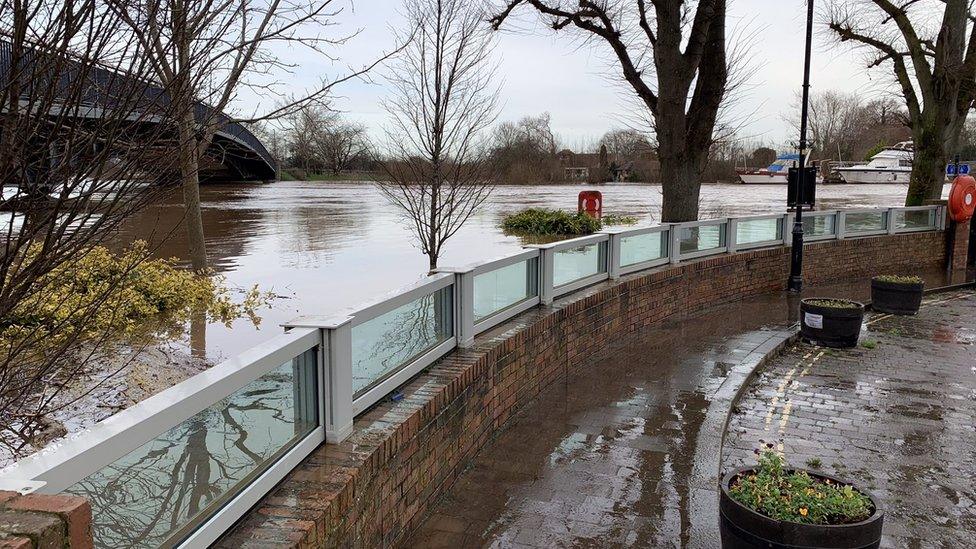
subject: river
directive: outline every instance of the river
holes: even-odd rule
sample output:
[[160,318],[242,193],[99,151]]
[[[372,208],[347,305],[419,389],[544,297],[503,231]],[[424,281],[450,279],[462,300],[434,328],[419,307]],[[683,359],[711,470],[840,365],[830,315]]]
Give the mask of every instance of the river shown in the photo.
[[[219,324],[195,326],[185,345],[197,356],[215,363],[282,332],[279,324],[302,314],[329,315],[388,292],[425,276],[428,261],[414,244],[406,222],[371,183],[284,181],[270,184],[205,185],[202,189],[202,205],[208,252],[212,266],[235,288],[249,288],[254,285],[279,295],[272,306],[259,311],[262,321],[257,328],[244,319],[229,328]],[[563,184],[559,185],[499,186],[487,202],[445,246],[440,266],[459,265],[516,252],[524,243],[520,238],[504,234],[499,227],[503,214],[534,206],[575,210],[578,192],[593,187],[604,194],[604,212],[637,216],[640,226],[655,224],[659,219],[662,195],[660,184],[620,184],[590,185]],[[183,212],[178,192],[173,197],[147,208],[123,227],[119,238],[123,243],[139,238],[152,242],[158,256],[185,259],[185,238],[180,226]],[[701,218],[779,212],[784,210],[786,186],[712,184],[702,187]],[[818,189],[819,209],[892,206],[902,205],[906,191],[906,185],[836,186],[821,185]]]

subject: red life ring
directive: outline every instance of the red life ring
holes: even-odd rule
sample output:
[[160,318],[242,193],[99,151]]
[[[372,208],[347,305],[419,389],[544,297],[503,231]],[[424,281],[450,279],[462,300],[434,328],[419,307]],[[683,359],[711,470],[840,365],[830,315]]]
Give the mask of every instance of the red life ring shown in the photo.
[[976,179],[968,175],[964,175],[955,177],[951,188],[948,200],[948,208],[950,216],[954,222],[964,222],[972,218],[973,214],[976,209]]

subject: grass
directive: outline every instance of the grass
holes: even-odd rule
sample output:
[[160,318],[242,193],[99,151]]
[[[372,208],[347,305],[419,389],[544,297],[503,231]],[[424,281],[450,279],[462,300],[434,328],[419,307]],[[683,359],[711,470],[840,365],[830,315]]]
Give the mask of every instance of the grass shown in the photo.
[[861,345],[865,348],[868,349],[874,349],[877,347],[878,343],[877,341],[871,340],[864,340]]
[[603,216],[602,220],[596,219],[584,213],[571,213],[560,210],[544,208],[530,208],[503,217],[502,227],[505,232],[520,235],[547,236],[579,236],[591,234],[602,229],[605,225],[631,225],[637,222],[637,217],[612,214],[607,214]]
[[811,458],[806,461],[806,465],[811,468],[815,469],[819,469],[822,465],[822,463],[821,459],[817,458]]

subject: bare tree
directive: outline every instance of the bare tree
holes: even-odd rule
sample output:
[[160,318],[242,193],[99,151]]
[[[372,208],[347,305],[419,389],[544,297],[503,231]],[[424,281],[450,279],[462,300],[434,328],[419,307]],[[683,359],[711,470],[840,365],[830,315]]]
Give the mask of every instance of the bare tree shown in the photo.
[[556,138],[551,129],[549,112],[536,116],[526,116],[515,122],[508,121],[498,124],[493,130],[491,139],[492,159],[498,177],[505,182],[523,184],[553,181],[558,174],[558,167],[555,156],[556,152]]
[[[347,40],[349,36],[333,37],[323,36],[321,31],[335,25],[334,20],[341,10],[334,0],[175,0],[168,2],[153,0],[106,0],[111,8],[127,22],[131,33],[136,37],[154,72],[154,77],[167,92],[172,102],[188,113],[181,119],[172,121],[180,136],[180,179],[183,190],[190,259],[195,270],[204,270],[207,265],[199,191],[199,165],[218,128],[226,122],[222,114],[232,103],[241,88],[250,87],[264,93],[276,88],[275,75],[292,70],[295,66],[274,53],[275,46],[302,47],[328,56],[327,49]],[[386,57],[340,78],[323,82],[320,87],[280,107],[250,119],[264,119],[285,114],[294,108],[325,97],[334,85],[363,74]],[[198,102],[208,106],[203,109],[193,108]]]
[[321,168],[322,161],[318,147],[318,137],[324,130],[329,115],[326,106],[313,104],[304,106],[291,112],[283,118],[290,163],[299,168],[305,173],[299,177],[305,177]]
[[[809,142],[820,158],[852,159],[865,136],[865,131],[870,122],[869,113],[862,99],[857,94],[832,90],[824,90],[811,95],[809,102],[808,128],[810,133]],[[799,132],[799,116],[789,116],[787,121]],[[795,97],[795,107],[790,112],[799,113],[800,95]]]
[[392,120],[388,133],[389,160],[382,165],[390,180],[380,184],[380,189],[409,219],[420,248],[428,256],[430,270],[435,269],[444,244],[488,197],[493,187],[488,153],[481,136],[496,118],[498,93],[493,82],[494,67],[490,60],[493,42],[490,30],[483,22],[484,13],[471,7],[463,0],[407,0],[406,13],[416,34],[399,59],[390,77],[396,95],[385,104]]
[[976,28],[970,29],[975,16],[968,0],[861,0],[854,2],[836,2],[827,15],[829,27],[841,42],[852,42],[869,52],[868,67],[890,66],[906,104],[913,134],[915,154],[906,205],[918,205],[928,200],[941,198],[944,179],[943,171],[950,152],[956,150],[964,123],[976,97]]
[[[83,275],[71,268],[109,238],[125,219],[167,191],[154,184],[179,168],[168,151],[179,145],[179,137],[158,122],[182,115],[177,106],[161,99],[161,90],[150,83],[152,74],[138,42],[125,34],[125,22],[93,1],[38,0],[30,2],[0,0],[0,172],[4,177],[0,211],[3,252],[0,256],[0,443],[7,447],[3,453],[19,454],[40,438],[51,437],[50,415],[85,395],[67,396],[66,385],[111,353],[101,344],[120,333],[126,321],[103,305],[127,285],[127,277],[137,262],[92,286],[80,287],[76,283]],[[112,377],[112,371],[104,371],[105,380]]]
[[335,175],[340,174],[356,158],[366,153],[369,146],[365,127],[360,124],[346,121],[337,113],[332,113],[327,122],[316,137],[317,150],[326,167]]
[[616,161],[634,158],[641,154],[652,151],[652,145],[645,135],[638,131],[633,129],[615,129],[605,133],[600,140],[600,145],[605,146],[609,154],[613,156]]
[[719,110],[728,91],[728,70],[726,46],[726,0],[699,0],[694,8],[686,2],[665,0],[576,0],[506,0],[506,4],[492,20],[494,27],[499,28],[518,6],[527,5],[546,18],[549,25],[558,32],[573,26],[588,37],[605,42],[612,50],[623,76],[653,121],[661,167],[663,202],[662,221],[677,222],[697,219],[698,214],[701,174],[711,146]]

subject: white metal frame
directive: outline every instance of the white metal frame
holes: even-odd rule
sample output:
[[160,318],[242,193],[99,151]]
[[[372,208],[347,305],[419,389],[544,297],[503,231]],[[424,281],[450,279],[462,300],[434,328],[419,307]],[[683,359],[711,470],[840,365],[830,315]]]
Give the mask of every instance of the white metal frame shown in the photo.
[[36,491],[43,493],[58,493],[119,459],[230,395],[256,379],[320,344],[316,330],[291,330],[154,395],[63,441],[53,444],[42,450],[3,469],[0,475],[5,478],[43,481],[45,485]]
[[[837,230],[838,234],[843,236],[843,238],[881,235],[889,233],[889,226],[891,214],[893,209],[887,209],[876,208],[872,209],[838,210],[838,219],[842,220],[841,226],[843,227],[843,231]],[[852,214],[881,214],[884,222],[883,227],[876,229],[853,231],[850,230],[847,225],[848,216]]]
[[[671,239],[670,234],[671,224],[625,230],[609,230],[604,232],[610,236],[609,252],[610,270],[610,278],[615,279],[627,274],[663,265],[670,262]],[[652,234],[662,235],[662,256],[657,258],[627,265],[622,265],[620,261],[622,239],[643,236]]]
[[[781,245],[788,230],[788,226],[787,221],[792,221],[786,215],[780,214],[775,214],[771,215],[762,215],[728,219],[727,232],[727,244],[728,252],[731,253],[742,250],[746,250],[767,247],[773,247]],[[767,220],[777,220],[779,236],[776,238],[746,243],[739,242],[737,233],[738,225],[744,222],[757,221],[764,221]]]
[[[803,213],[803,220],[811,218],[822,217],[833,217],[833,229],[830,233],[822,235],[810,235],[804,230],[804,242],[812,242],[838,239],[840,233],[839,229],[840,217],[837,210],[816,210]],[[795,214],[789,214],[789,225],[791,229],[795,219]],[[786,231],[790,233],[788,239],[788,244],[792,245],[792,235],[790,231]]]
[[[553,299],[560,296],[594,284],[609,279],[611,268],[610,234],[598,233],[592,235],[541,245],[528,246],[527,248],[538,249],[540,253],[540,297],[541,303],[547,305],[552,303]],[[600,244],[607,243],[605,252],[606,264],[598,267],[604,271],[568,282],[558,286],[554,286],[554,267],[555,255],[562,251],[576,249]]]
[[[890,234],[896,234],[931,231],[939,230],[941,221],[940,217],[942,206],[916,206],[914,207],[908,207],[892,208],[889,213],[889,218]],[[914,211],[934,211],[933,224],[922,227],[906,227],[898,228],[895,221],[898,213],[911,212]]]
[[[703,220],[673,224],[671,228],[671,262],[676,263],[682,260],[693,259],[707,256],[723,254],[728,252],[730,235],[728,218],[717,218],[719,219]],[[699,227],[710,227],[718,225],[720,232],[724,226],[725,234],[725,243],[716,247],[682,254],[680,250],[680,246],[681,230]]]
[[[305,316],[285,325],[287,332],[163,391],[67,439],[0,470],[0,485],[25,492],[58,493],[119,459],[281,365],[316,347],[319,425],[190,534],[182,546],[193,547],[211,544],[322,442],[338,443],[352,434],[354,418],[457,346],[471,345],[475,335],[540,304],[551,304],[554,298],[604,280],[680,261],[756,248],[790,245],[793,213],[700,221],[624,230],[615,230],[539,246],[529,246],[518,254],[441,272],[350,312],[331,317]],[[420,298],[452,286],[453,335],[405,364],[357,396],[352,389],[352,328]],[[804,238],[811,241],[946,229],[946,210],[943,205],[904,208],[806,211],[804,217],[835,216],[832,234]],[[537,294],[498,311],[475,323],[473,286],[474,276],[535,259],[537,263]],[[604,271],[554,287],[553,272],[555,253],[596,244],[606,245]],[[620,244],[624,237],[662,234],[667,246],[666,256],[626,266],[620,265]],[[681,255],[680,250],[680,229],[704,226],[725,226],[725,245]],[[764,219],[782,219],[782,238],[744,244],[736,242],[738,223]],[[853,213],[881,213],[887,216],[885,229],[847,233],[845,226],[846,215]],[[894,223],[899,212],[935,210],[935,226],[898,229]]]

